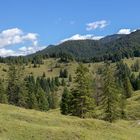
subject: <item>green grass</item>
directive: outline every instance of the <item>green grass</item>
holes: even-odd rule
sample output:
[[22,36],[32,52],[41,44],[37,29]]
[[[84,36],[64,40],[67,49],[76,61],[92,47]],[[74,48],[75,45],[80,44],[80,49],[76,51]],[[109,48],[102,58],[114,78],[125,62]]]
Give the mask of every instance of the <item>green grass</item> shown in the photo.
[[126,107],[127,111],[127,116],[129,116],[128,120],[129,119],[138,120],[139,119],[140,121],[140,91],[136,91],[136,93],[135,91],[132,97],[128,99],[127,104],[127,109]]
[[[66,64],[67,63],[59,63],[58,60],[58,59],[49,58],[49,59],[44,60],[44,64],[39,66],[39,67],[34,68],[32,64],[30,64],[26,66],[25,67],[25,74],[27,75],[32,74],[36,77],[38,76],[42,76],[42,75],[44,71],[47,77],[52,77],[59,76],[60,69],[64,69],[64,68],[68,69],[69,74],[71,74],[74,78],[76,67],[77,69],[78,63],[74,61]],[[95,72],[97,69],[99,67],[104,63],[102,62],[98,63],[91,63],[89,68],[89,64],[83,64],[88,67],[91,73]],[[5,78],[6,76],[6,72],[2,70],[4,69],[8,70],[8,66],[9,65],[0,63],[0,78]],[[52,72],[48,71],[51,68],[53,68],[53,71]],[[59,67],[55,67],[56,65],[56,64],[60,66]]]
[[126,63],[128,63],[126,64],[130,67],[132,67],[130,66],[136,62],[136,60],[140,60],[140,57],[135,57],[133,58],[126,59],[122,60]]
[[58,110],[49,111],[45,113],[46,112],[41,112],[33,110],[28,110],[8,105],[6,105],[0,104],[0,140],[95,140],[139,140],[140,136],[140,126],[137,121],[126,121],[120,120],[112,124],[100,120],[92,119],[81,119],[76,117],[68,116],[61,115]]
[[[68,68],[69,74],[71,74],[74,78],[76,67],[77,69],[78,63],[74,61],[75,62],[71,62],[67,64],[63,63],[59,63],[58,60],[59,59],[50,58],[45,60],[44,59],[44,64],[39,67],[35,68],[32,67],[34,66],[30,64],[27,66],[25,66],[25,74],[28,75],[32,73],[35,77],[40,76],[42,76],[43,72],[45,72],[47,77],[52,77],[59,76],[60,69],[66,68],[67,70]],[[97,69],[99,67],[103,65],[103,62],[100,62],[96,63],[90,63],[90,67],[89,68],[89,64],[83,64],[88,67],[91,73],[94,73]],[[6,76],[6,71],[5,73],[4,69],[7,70],[8,70],[8,66],[9,65],[0,63],[0,78],[4,78],[5,80]],[[133,63],[134,65],[134,62],[138,59],[140,60],[140,58],[132,58],[128,59],[124,59],[123,61],[128,64],[128,65],[130,68]],[[53,67],[53,71],[51,72],[47,71],[52,67]],[[55,68],[56,63],[57,64],[60,66],[57,68]]]

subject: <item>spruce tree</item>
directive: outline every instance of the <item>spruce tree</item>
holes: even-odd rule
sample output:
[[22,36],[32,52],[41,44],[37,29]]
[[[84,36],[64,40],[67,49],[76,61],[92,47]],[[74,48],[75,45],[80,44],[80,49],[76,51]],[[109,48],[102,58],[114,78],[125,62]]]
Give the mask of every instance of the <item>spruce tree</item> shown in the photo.
[[138,76],[135,82],[135,84],[136,88],[134,89],[139,90],[140,90],[140,78]]
[[36,96],[38,104],[38,106],[39,110],[43,111],[47,111],[49,108],[48,100],[46,94],[43,90],[39,84],[40,83],[36,83]]
[[111,66],[109,65],[111,64],[106,64],[105,69],[103,76],[104,85],[103,88],[103,92],[101,105],[103,110],[102,115],[104,120],[111,122],[117,118],[118,111],[119,99],[119,94],[120,92],[118,88],[117,87],[117,86],[114,76],[113,70]]
[[18,106],[28,108],[28,102],[27,104],[28,97],[28,93],[26,85],[26,81],[24,77],[24,72],[21,65],[17,65],[17,72],[18,78],[17,83],[18,93],[18,97],[17,104]]
[[64,69],[63,74],[63,78],[68,78],[68,70],[66,69]]
[[28,104],[28,108],[33,109],[38,109],[38,104],[35,92],[35,87],[36,89],[35,85],[35,81],[33,76],[29,76],[27,80],[27,85],[26,85],[28,93],[28,98],[27,102]]
[[72,82],[72,77],[70,73],[69,78],[69,82]]
[[10,65],[8,73],[8,83],[7,90],[8,98],[8,102],[11,104],[17,104],[18,100],[18,93],[17,89],[18,89],[17,85],[18,81],[17,83],[18,80],[16,67],[14,65]]
[[70,93],[66,87],[65,87],[63,92],[60,106],[61,112],[62,114],[67,115],[70,113],[70,104],[71,98]]
[[51,109],[55,109],[58,108],[59,103],[59,99],[57,94],[58,93],[54,91],[52,92],[51,92],[50,96],[51,100],[50,98],[51,102],[51,107],[50,105]]
[[40,88],[38,92],[38,97],[37,95],[38,101],[38,106],[40,110],[45,111],[49,110],[49,107],[47,98],[44,91]]
[[61,84],[62,86],[66,86],[66,83],[64,78],[62,78]]
[[124,119],[126,116],[126,110],[125,112],[126,104],[126,96],[125,98],[124,93],[121,93],[120,98],[120,115],[121,119]]
[[63,78],[63,70],[61,68],[60,71],[59,77],[62,78]]
[[8,103],[8,100],[7,95],[5,90],[1,79],[0,80],[0,103]]
[[124,90],[126,98],[130,98],[132,96],[133,92],[132,86],[128,77],[125,77],[124,82],[124,88],[125,92]]
[[55,77],[55,84],[56,86],[60,86],[59,77]]
[[17,104],[18,106],[28,108],[28,96],[27,91],[25,85],[22,84],[20,88],[19,87],[18,97]]
[[126,65],[128,64],[124,64],[122,61],[118,63],[117,66],[117,73],[116,77],[118,77],[119,85],[120,87],[122,84],[125,94],[126,98],[132,97],[131,96],[133,92],[133,90],[132,85],[130,81],[131,77],[131,72],[128,66]]
[[91,86],[89,74],[89,70],[81,64],[80,63],[76,71],[75,84],[75,86],[73,90],[72,91],[72,104],[71,109],[72,115],[78,116],[82,118],[83,118],[88,114],[93,111],[93,102],[94,104],[93,98],[91,92]]
[[21,65],[17,64],[19,65],[14,66],[16,65],[11,65],[8,72],[8,84],[7,91],[9,103],[12,104],[24,107],[27,107],[27,93],[26,86],[24,78],[24,73]]

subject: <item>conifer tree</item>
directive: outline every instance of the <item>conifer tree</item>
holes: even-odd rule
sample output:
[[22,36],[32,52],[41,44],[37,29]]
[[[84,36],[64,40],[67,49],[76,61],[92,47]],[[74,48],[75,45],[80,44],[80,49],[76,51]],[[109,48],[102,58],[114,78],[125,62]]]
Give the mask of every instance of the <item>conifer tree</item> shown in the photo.
[[62,78],[61,84],[62,86],[66,86],[66,83],[64,78]]
[[[132,73],[130,79],[130,81],[134,90],[137,90],[137,80],[139,80],[139,76],[137,79],[134,73]],[[139,87],[139,89],[140,89],[140,88]]]
[[68,70],[66,69],[64,69],[63,74],[63,78],[68,78]]
[[0,103],[8,103],[8,100],[7,95],[5,90],[1,79],[0,80]]
[[49,110],[49,107],[47,98],[44,91],[40,88],[39,91],[37,98],[38,96],[38,106],[40,110],[45,111]]
[[126,109],[126,96],[125,98],[124,93],[121,93],[120,98],[120,115],[121,119],[124,119],[126,116],[125,107]]
[[50,100],[51,102],[50,107],[51,109],[55,109],[58,108],[59,103],[59,99],[57,94],[58,93],[54,91],[52,92],[51,92],[50,96]]
[[126,98],[130,98],[132,96],[133,92],[132,86],[128,77],[125,77],[124,81],[124,85],[125,93]]
[[36,83],[36,96],[38,104],[38,106],[39,110],[46,111],[49,109],[48,100],[46,94],[43,90],[39,84],[40,83]]
[[27,85],[26,85],[28,93],[28,101],[27,99],[28,104],[28,108],[33,109],[38,109],[38,104],[35,92],[35,87],[36,89],[35,85],[35,81],[33,76],[29,76],[27,80]]
[[119,101],[119,94],[120,92],[118,88],[117,89],[117,84],[116,84],[112,68],[110,65],[111,64],[106,64],[106,65],[103,77],[104,84],[103,89],[102,101],[101,105],[103,110],[102,115],[104,120],[111,122],[117,118]]
[[72,104],[71,109],[72,115],[78,116],[82,118],[83,118],[92,111],[93,111],[93,102],[94,104],[93,98],[91,94],[91,87],[90,83],[89,70],[81,64],[80,64],[77,69],[76,72],[75,83],[75,87],[72,91]]
[[60,71],[59,77],[62,78],[63,78],[63,70],[61,68]]
[[60,85],[59,78],[60,77],[55,77],[55,85],[58,86]]
[[70,93],[66,87],[65,87],[63,92],[60,106],[61,112],[62,114],[67,115],[70,113],[70,107],[71,97]]
[[69,78],[69,82],[72,82],[72,77],[70,73]]
[[17,66],[18,68],[17,69],[18,79],[17,83],[18,91],[18,99],[17,104],[18,106],[28,108],[28,101],[27,103],[28,99],[28,93],[26,85],[26,81],[24,77],[24,73],[22,67],[23,66]]
[[28,99],[28,107],[31,109],[38,109],[38,104],[36,96],[34,92],[29,91],[28,96],[29,96]]
[[17,104],[18,96],[18,95],[17,91],[18,93],[17,88],[17,80],[18,80],[16,67],[13,65],[12,64],[9,68],[8,75],[8,85],[7,90],[8,98],[8,102],[11,104]]
[[27,96],[26,85],[24,79],[24,75],[23,71],[22,66],[18,64],[17,66],[13,65],[10,66],[8,73],[8,84],[7,91],[9,103],[12,104],[24,107],[27,107]]
[[28,96],[27,91],[25,85],[21,84],[23,85],[19,85],[22,87],[19,88],[18,97],[17,104],[18,106],[28,108]]
[[133,92],[132,84],[131,84],[130,80],[131,76],[131,72],[127,65],[128,64],[124,64],[122,61],[118,63],[117,66],[117,75],[120,87],[122,84],[125,94],[126,98],[132,97],[131,96]]
[[140,78],[138,77],[137,76],[135,83],[136,88],[134,89],[139,90],[140,90]]

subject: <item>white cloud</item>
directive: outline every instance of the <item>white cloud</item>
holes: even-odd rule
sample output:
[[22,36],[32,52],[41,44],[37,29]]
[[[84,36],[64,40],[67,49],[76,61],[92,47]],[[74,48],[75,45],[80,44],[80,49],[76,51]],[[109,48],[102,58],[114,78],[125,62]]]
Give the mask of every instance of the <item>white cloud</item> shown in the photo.
[[35,33],[26,33],[28,34],[23,33],[23,32],[22,30],[17,28],[15,28],[11,29],[5,30],[0,33],[0,48],[6,47],[7,46],[14,45],[18,44],[23,43],[26,41],[30,41],[37,44],[37,36],[39,36]]
[[13,29],[8,29],[1,32],[0,35],[0,36],[9,37],[17,35],[20,35],[24,33],[19,29],[17,28],[11,28]]
[[88,23],[87,26],[86,30],[89,31],[94,30],[98,28],[103,29],[101,28],[105,28],[108,24],[109,23],[105,20],[100,20],[102,21],[91,22],[93,23]]
[[15,56],[16,55],[15,51],[9,49],[1,48],[0,51],[0,56],[2,57],[11,56]]
[[120,29],[117,34],[130,34],[132,32],[131,29]]
[[24,40],[28,40],[33,41],[37,40],[37,36],[39,36],[35,33],[29,33],[21,38]]
[[38,47],[32,46],[27,46],[29,47],[24,46],[20,48],[19,47],[19,51],[20,53],[18,54],[23,55],[27,55],[33,53],[34,53],[47,47],[45,46]]
[[83,35],[77,34],[75,35],[74,35],[71,37],[61,40],[60,43],[70,40],[83,40],[87,39],[98,40],[104,37],[102,36],[95,36],[91,34]]
[[[1,32],[0,33],[0,56],[4,56],[3,57],[7,56],[11,56],[26,55],[32,53],[33,53],[44,48],[45,47],[42,47],[38,46],[38,34],[34,33],[24,33],[21,29],[15,28],[11,28],[13,29],[8,29]],[[14,49],[14,45],[17,45],[21,46],[29,44],[28,45],[30,44],[30,47],[22,47],[15,51],[11,49],[13,47]],[[10,47],[10,49],[5,49],[5,47]]]

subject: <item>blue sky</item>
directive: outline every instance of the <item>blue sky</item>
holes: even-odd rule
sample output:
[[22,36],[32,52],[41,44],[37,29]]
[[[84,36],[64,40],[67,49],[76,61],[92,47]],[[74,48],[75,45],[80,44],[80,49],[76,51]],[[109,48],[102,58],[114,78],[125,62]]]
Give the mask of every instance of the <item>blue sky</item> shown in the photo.
[[73,39],[84,39],[89,38],[94,39],[98,39],[103,36],[116,33],[124,33],[128,34],[132,31],[140,27],[140,7],[140,0],[0,0],[0,56],[17,55],[23,55],[31,53],[43,48],[50,44],[56,44],[66,40]]

